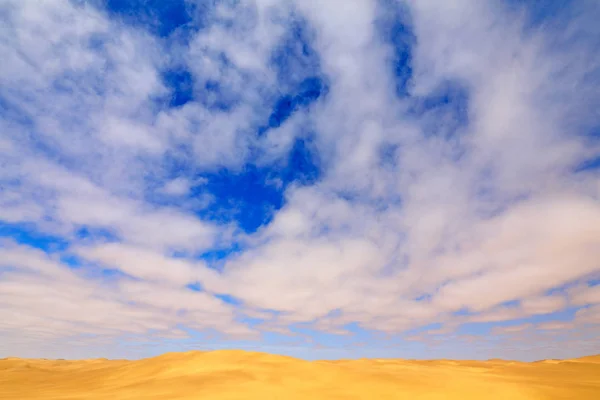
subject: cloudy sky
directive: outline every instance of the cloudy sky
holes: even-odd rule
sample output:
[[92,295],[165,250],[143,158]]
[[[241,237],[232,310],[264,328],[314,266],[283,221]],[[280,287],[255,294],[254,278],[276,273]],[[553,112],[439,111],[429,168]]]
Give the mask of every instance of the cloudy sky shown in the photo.
[[553,1],[405,0],[3,0],[0,7],[0,356],[51,357],[138,357],[189,349],[243,348],[310,358],[370,357],[535,359],[600,353],[600,24],[600,2],[593,0]]

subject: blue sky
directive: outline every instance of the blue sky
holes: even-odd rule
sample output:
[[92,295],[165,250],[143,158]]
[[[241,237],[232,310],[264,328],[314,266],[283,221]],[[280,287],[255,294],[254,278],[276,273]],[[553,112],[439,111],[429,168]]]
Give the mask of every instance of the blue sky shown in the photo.
[[175,350],[238,348],[275,352],[309,359],[370,357],[534,359],[575,356],[599,352],[600,306],[599,76],[598,4],[587,2],[507,1],[420,2],[387,0],[327,1],[194,1],[9,1],[0,6],[0,52],[5,55],[0,77],[0,356],[55,357],[142,357]]

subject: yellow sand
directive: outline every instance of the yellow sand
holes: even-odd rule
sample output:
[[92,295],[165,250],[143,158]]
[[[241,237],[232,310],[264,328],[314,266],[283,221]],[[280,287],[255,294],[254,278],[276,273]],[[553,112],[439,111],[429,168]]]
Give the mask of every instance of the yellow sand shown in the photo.
[[486,361],[452,361],[448,360],[426,361],[370,359],[310,362],[292,358],[261,353],[235,351],[168,353],[158,357],[135,361],[115,360],[98,360],[68,361],[19,359],[13,358],[0,360],[0,400],[17,399],[215,399],[392,399],[573,399],[577,400],[600,399],[600,356],[561,361],[553,360],[529,363],[494,360]]

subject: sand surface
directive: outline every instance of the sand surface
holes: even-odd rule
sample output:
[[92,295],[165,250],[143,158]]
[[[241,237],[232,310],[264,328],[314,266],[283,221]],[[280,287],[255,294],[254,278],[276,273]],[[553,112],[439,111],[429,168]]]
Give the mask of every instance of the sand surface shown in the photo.
[[7,358],[0,360],[0,399],[243,399],[513,399],[573,399],[577,400],[600,399],[600,356],[558,361],[552,360],[529,363],[496,360],[484,361],[454,361],[448,360],[422,361],[381,359],[326,361],[308,361],[268,354],[233,351],[169,353],[157,357],[134,361],[116,360],[89,360],[75,361]]

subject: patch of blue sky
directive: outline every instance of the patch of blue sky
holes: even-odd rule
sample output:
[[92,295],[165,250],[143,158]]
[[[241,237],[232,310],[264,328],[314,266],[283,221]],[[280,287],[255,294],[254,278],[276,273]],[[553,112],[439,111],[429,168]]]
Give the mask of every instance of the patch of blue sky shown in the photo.
[[100,279],[105,282],[113,282],[121,280],[121,279],[140,280],[125,273],[118,268],[108,267],[104,268],[100,268],[95,270],[94,269],[95,277]]
[[24,223],[14,224],[0,221],[0,237],[5,238],[9,238],[18,243],[36,248],[48,253],[58,253],[63,251],[69,247],[69,241],[63,237],[47,234],[40,231],[33,225]]
[[196,10],[199,5],[202,9],[204,3],[210,4],[212,2],[200,2],[196,3],[184,0],[101,0],[99,4],[113,19],[119,18],[124,22],[130,25],[142,28],[155,35],[162,37],[166,37],[184,29],[192,29],[200,22],[194,17],[204,15],[203,10]]
[[286,166],[278,172],[277,176],[281,181],[284,187],[292,183],[297,183],[305,185],[309,185],[314,183],[321,177],[322,171],[319,155],[310,137],[306,138],[297,138],[292,147],[288,156],[288,162]]
[[328,89],[327,80],[321,70],[319,54],[313,48],[310,28],[303,19],[295,18],[292,22],[286,33],[271,55],[269,66],[276,73],[278,91],[272,102],[272,111],[267,122],[257,130],[260,135],[264,134],[267,130],[281,126],[295,111],[309,106],[322,96],[326,96]]
[[240,95],[225,87],[219,82],[215,80],[209,79],[203,82],[202,87],[196,90],[196,100],[206,108],[210,110],[224,112],[232,111],[240,102]]
[[466,316],[475,314],[466,308],[462,308],[460,309],[452,312],[453,317],[454,316]]
[[[280,127],[299,107],[303,99],[303,95],[290,95],[286,94],[278,98],[273,106],[273,110],[266,125],[259,127],[258,132],[259,136],[262,135],[270,129]],[[316,97],[318,98],[318,93]]]
[[146,178],[149,185],[158,183],[163,184],[163,180],[168,180],[175,179],[179,177],[189,177],[197,170],[190,159],[193,157],[193,152],[190,148],[183,145],[179,145],[167,151],[162,158],[159,167],[155,170],[160,171],[160,176],[148,175]]
[[457,127],[468,125],[468,115],[469,93],[465,86],[456,81],[446,81],[440,85],[431,93],[426,96],[420,97],[412,97],[412,100],[409,114],[422,116],[427,115],[440,120],[437,125],[425,130],[427,132],[437,133],[442,125],[450,132],[454,132]]
[[388,168],[393,170],[397,165],[397,160],[399,145],[395,144],[384,143],[380,146],[379,151],[379,160],[380,166],[384,168]]
[[422,294],[415,298],[414,300],[418,302],[423,301],[427,301],[431,300],[432,296],[431,294]]
[[106,242],[114,242],[120,240],[117,234],[111,230],[100,227],[97,227],[85,225],[84,226],[80,226],[75,230],[74,235],[77,240],[89,243]]
[[94,277],[111,278],[117,274],[117,270],[94,264],[73,253],[70,248],[76,240],[79,245],[84,237],[94,241],[86,244],[94,243],[98,236],[93,239],[90,233],[82,233],[93,231],[93,229],[81,228],[75,232],[75,235],[70,235],[66,237],[48,234],[41,231],[34,226],[29,224],[11,224],[4,222],[0,222],[0,238],[9,238],[17,243],[38,249],[50,255],[56,255],[61,264],[71,269],[80,269],[85,270],[85,274]]
[[583,161],[578,165],[576,166],[574,172],[578,173],[583,172],[588,172],[595,171],[600,169],[600,155],[597,156]]
[[61,264],[65,265],[72,269],[79,269],[85,266],[86,264],[85,260],[84,260],[80,257],[76,255],[68,253],[65,253],[60,255],[59,259],[60,259]]
[[[220,293],[216,293],[214,296],[225,303],[229,305],[240,306],[244,303],[240,299],[234,296],[228,294]],[[204,292],[204,287],[199,281],[194,283],[186,284],[186,288],[194,292]]]
[[227,294],[222,294],[218,293],[214,296],[223,302],[230,305],[237,306],[241,306],[243,303],[240,299],[234,296]]
[[525,324],[537,324],[547,322],[569,322],[573,320],[576,312],[581,307],[571,307],[560,311],[546,314],[541,314],[509,320],[493,322],[470,322],[462,324],[457,330],[457,334],[476,335],[489,335],[492,329],[498,327],[504,327],[517,326]]
[[439,322],[438,322],[428,324],[415,328],[411,329],[407,331],[403,332],[403,336],[407,336],[416,335],[424,333],[426,333],[440,329],[443,327],[443,324]]
[[224,169],[214,173],[201,174],[207,181],[202,186],[192,189],[192,196],[199,195],[206,191],[216,199],[208,207],[197,213],[204,219],[222,222],[236,222],[243,231],[252,232],[269,221],[275,211],[281,207],[283,203],[282,189],[276,185],[268,183],[272,175],[272,170],[249,165],[241,172]]
[[544,295],[549,296],[558,295],[562,295],[566,294],[569,289],[577,285],[579,283],[577,282],[568,282],[556,287],[549,289],[544,292]]
[[448,154],[454,161],[458,161],[465,153],[466,150],[462,140],[464,129],[468,124],[469,92],[464,86],[455,81],[447,81],[436,88],[433,92],[423,96],[414,96],[410,98],[410,106],[408,112],[408,116],[418,118],[420,122],[424,138],[431,138],[433,137],[445,140],[448,145],[447,150],[452,152]]
[[253,317],[244,316],[240,318],[238,318],[238,320],[252,329],[256,328],[260,330],[260,325],[264,323],[265,319]]
[[182,67],[178,68],[163,70],[162,76],[163,82],[170,92],[168,103],[168,107],[178,107],[186,104],[194,99],[194,82],[193,77],[190,71]]
[[359,322],[351,322],[343,325],[341,329],[348,331],[352,335],[353,335],[355,339],[360,340],[365,340],[372,337],[376,335],[375,331],[364,329]]
[[214,200],[208,207],[198,212],[199,216],[204,219],[216,221],[223,223],[234,222],[246,233],[252,233],[271,221],[275,212],[284,205],[284,193],[287,186],[294,182],[300,184],[310,184],[316,181],[321,173],[313,151],[303,139],[297,139],[284,165],[277,165],[258,166],[251,164],[246,166],[241,172],[225,169],[212,173],[207,173],[200,175],[206,179],[206,183],[192,189],[191,196],[201,195],[205,192],[213,196]]
[[291,94],[285,94],[278,98],[274,103],[273,108],[267,123],[258,129],[259,136],[265,133],[267,130],[281,126],[295,111],[308,106],[318,99],[327,89],[322,78],[317,77],[311,77],[304,80],[299,84],[296,92]]
[[349,347],[356,342],[355,336],[351,334],[343,334],[329,333],[326,331],[318,331],[307,329],[297,331],[300,332],[312,338],[312,341],[317,345],[331,349],[344,349]]
[[30,122],[30,119],[24,117],[23,113],[16,113],[12,105],[9,101],[7,97],[8,93],[6,93],[6,88],[0,88],[0,113],[5,117],[3,118],[9,119],[16,122],[20,120],[24,123],[26,122]]
[[[103,66],[102,74],[92,74],[89,70],[77,71],[65,71],[61,74],[54,77],[50,87],[56,96],[70,97],[82,93],[89,95],[104,96],[106,91],[104,79],[110,70],[112,66],[109,59],[106,59]],[[91,40],[89,45],[95,53],[102,53],[102,45],[107,38],[102,38],[98,36]],[[73,102],[73,106],[78,108],[85,107],[86,105]],[[74,110],[79,112],[79,109]]]
[[518,307],[520,304],[520,300],[509,300],[511,301],[506,301],[499,304],[498,307],[502,307],[511,308]]
[[70,253],[68,251],[60,255],[60,260],[62,264],[73,270],[77,270],[80,275],[87,279],[107,283],[114,283],[124,279],[126,280],[141,281],[141,279],[128,274],[120,269],[118,265],[113,265],[109,263],[103,263],[89,260],[76,254]]
[[187,285],[186,284],[186,288],[192,291],[197,292],[203,292],[204,290],[204,289],[201,283],[197,282],[193,283],[191,283]]
[[242,252],[245,248],[243,243],[234,241],[233,243],[229,243],[227,247],[216,247],[192,256],[194,258],[202,260],[206,262],[208,267],[217,271],[221,272],[223,269],[227,260],[232,258],[233,256]]
[[515,12],[525,16],[524,23],[526,29],[535,29],[550,23],[557,23],[567,15],[576,10],[576,6],[577,0],[564,0],[560,1],[550,0],[505,0],[504,4]]
[[385,42],[389,43],[393,49],[393,55],[391,60],[396,86],[396,95],[401,98],[405,98],[410,96],[410,84],[413,73],[413,50],[416,44],[416,37],[412,30],[410,13],[406,7],[390,0],[381,0],[380,5],[381,10],[378,27],[380,34]]
[[11,100],[15,95],[21,97],[22,93],[11,93],[8,88],[0,87],[0,115],[8,121],[10,121],[14,124],[26,129],[34,129],[35,124],[33,119],[25,109]]
[[[260,332],[264,343],[268,343],[270,345],[280,346],[288,343],[296,341],[301,342],[304,344],[306,343],[306,337],[298,335],[293,333],[289,333],[285,334],[280,332],[274,332],[266,330]],[[254,327],[259,329],[259,326],[255,324]]]
[[42,232],[35,226],[26,224],[8,224],[4,222],[0,222],[0,237],[8,237],[20,244],[26,245],[43,251],[48,254],[57,254],[61,263],[69,268],[74,269],[84,268],[89,269],[90,273],[97,273],[98,267],[70,251],[74,242],[78,245],[83,244],[87,245],[101,243],[118,241],[117,236],[110,232],[104,229],[85,226],[78,227],[71,235],[65,236],[50,235]]
[[544,294],[547,296],[560,295],[565,295],[570,290],[581,285],[587,285],[591,287],[600,284],[600,274],[596,273],[582,279],[577,280],[565,283],[556,287],[546,290]]
[[[454,158],[459,159],[463,153],[457,132],[468,124],[469,93],[467,88],[458,81],[445,81],[431,92],[425,95],[416,96],[411,93],[411,82],[413,75],[413,52],[416,45],[416,38],[412,28],[411,15],[407,8],[386,0],[382,0],[380,4],[382,10],[378,28],[382,39],[393,48],[391,66],[395,80],[397,97],[408,101],[407,118],[418,118],[422,124],[422,130],[425,137],[437,137],[453,142]],[[382,150],[381,162],[390,167],[394,166],[394,154],[395,148],[391,146]]]
[[[310,338],[310,342],[322,347],[333,349],[338,348],[346,348],[352,346],[357,342],[366,341],[373,339],[375,335],[374,331],[363,329],[358,322],[347,323],[339,326],[332,326],[333,329],[329,332],[325,329],[315,329],[310,321],[305,323],[300,323],[290,324],[288,327],[292,333],[302,338]],[[328,315],[332,317],[340,313],[335,311]]]
[[[162,82],[170,93],[162,98],[156,99],[158,104],[172,108],[182,106],[190,102],[194,102],[199,104],[209,111],[220,112],[229,112],[239,105],[244,94],[241,87],[230,87],[215,79],[195,73],[186,62],[176,61],[165,65],[161,73]],[[204,56],[210,58],[212,63],[216,64],[223,75],[227,77],[228,71],[235,71],[242,76],[242,81],[251,81],[251,77],[245,71],[237,70],[224,53],[208,54]]]
[[298,17],[292,20],[287,30],[282,39],[271,54],[269,66],[276,73],[278,85],[282,93],[289,93],[298,91],[298,87],[305,81],[315,76],[321,75],[320,58],[318,53],[313,47],[313,35],[309,25],[302,18]]

